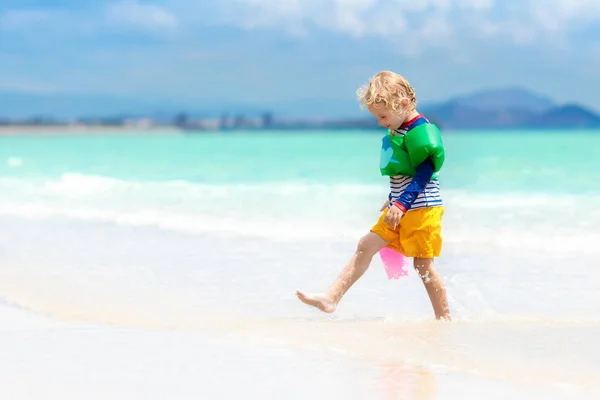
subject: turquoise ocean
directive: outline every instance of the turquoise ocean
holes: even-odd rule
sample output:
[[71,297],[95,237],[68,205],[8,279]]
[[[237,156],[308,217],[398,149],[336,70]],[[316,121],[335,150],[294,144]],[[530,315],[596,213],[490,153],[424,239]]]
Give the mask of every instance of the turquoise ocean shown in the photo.
[[445,131],[446,162],[439,178],[445,206],[442,256],[435,262],[447,285],[454,322],[435,322],[427,295],[414,271],[404,278],[389,281],[377,256],[363,278],[347,293],[335,314],[325,315],[298,302],[294,290],[322,291],[332,282],[352,254],[358,240],[376,221],[390,187],[377,168],[382,131],[142,133],[133,131],[121,134],[69,134],[0,136],[0,352],[0,381],[13,398],[115,398],[438,399],[584,399],[600,397],[600,196],[600,131]]

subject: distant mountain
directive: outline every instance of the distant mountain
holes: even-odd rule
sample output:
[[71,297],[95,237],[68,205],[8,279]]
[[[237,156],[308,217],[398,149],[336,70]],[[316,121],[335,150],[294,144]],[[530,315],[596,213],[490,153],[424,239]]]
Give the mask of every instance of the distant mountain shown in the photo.
[[522,89],[499,89],[479,92],[454,98],[444,103],[425,105],[420,108],[428,117],[436,121],[446,129],[478,129],[519,128],[600,128],[600,115],[589,109],[576,104],[558,105],[548,98]]
[[524,124],[539,115],[532,111],[525,109],[513,109],[509,110],[495,109],[480,109],[472,107],[463,106],[452,101],[436,107],[423,108],[423,112],[431,119],[435,119],[446,128],[497,128],[512,127]]
[[550,109],[556,107],[556,103],[551,99],[545,96],[539,95],[522,88],[506,88],[504,89],[495,89],[476,92],[472,94],[455,97],[451,101],[458,106],[466,108],[481,110],[509,111],[514,110],[518,110],[529,111],[539,113]]
[[600,115],[595,113],[591,110],[582,106],[575,104],[569,104],[551,109],[526,121],[525,126],[531,127],[550,128],[600,128]]

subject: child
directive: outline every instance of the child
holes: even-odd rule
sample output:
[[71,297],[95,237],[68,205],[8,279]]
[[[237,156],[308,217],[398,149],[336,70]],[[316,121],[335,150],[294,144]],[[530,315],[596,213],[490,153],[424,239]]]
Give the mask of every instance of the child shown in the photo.
[[379,125],[388,128],[388,133],[383,140],[380,165],[381,173],[390,176],[390,191],[388,199],[381,208],[382,213],[378,221],[366,235],[360,239],[354,254],[335,282],[322,294],[308,294],[297,289],[296,295],[303,302],[328,313],[334,312],[342,297],[357,280],[362,276],[369,266],[373,256],[384,247],[390,247],[414,259],[414,267],[423,281],[437,319],[451,320],[444,284],[434,267],[434,257],[438,257],[442,248],[441,221],[444,212],[437,174],[444,161],[444,151],[439,130],[416,110],[415,92],[403,77],[393,72],[383,71],[374,76],[367,85],[357,91],[362,108],[366,107],[377,119]]

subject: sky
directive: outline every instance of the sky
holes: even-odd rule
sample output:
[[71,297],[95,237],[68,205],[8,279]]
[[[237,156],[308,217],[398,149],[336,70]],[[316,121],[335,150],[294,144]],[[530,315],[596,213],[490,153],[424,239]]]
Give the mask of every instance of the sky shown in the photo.
[[169,100],[263,104],[296,101],[355,101],[357,88],[380,70],[393,70],[405,76],[414,87],[420,102],[432,102],[475,91],[508,86],[525,88],[550,97],[558,102],[578,102],[600,111],[600,0],[219,0],[3,0],[0,4],[0,91],[53,94],[92,93]]

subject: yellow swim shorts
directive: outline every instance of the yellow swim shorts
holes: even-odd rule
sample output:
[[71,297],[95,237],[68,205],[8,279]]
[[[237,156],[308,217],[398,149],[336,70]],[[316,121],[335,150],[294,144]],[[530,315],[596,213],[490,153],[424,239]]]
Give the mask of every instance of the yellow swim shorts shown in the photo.
[[398,226],[394,229],[384,223],[384,218],[387,213],[387,209],[383,212],[378,221],[370,230],[386,241],[390,242],[389,247],[402,253],[407,257],[426,258],[430,258],[439,257],[442,247],[441,222],[444,211],[444,206],[438,206],[436,207],[427,207],[410,210],[403,215]]

